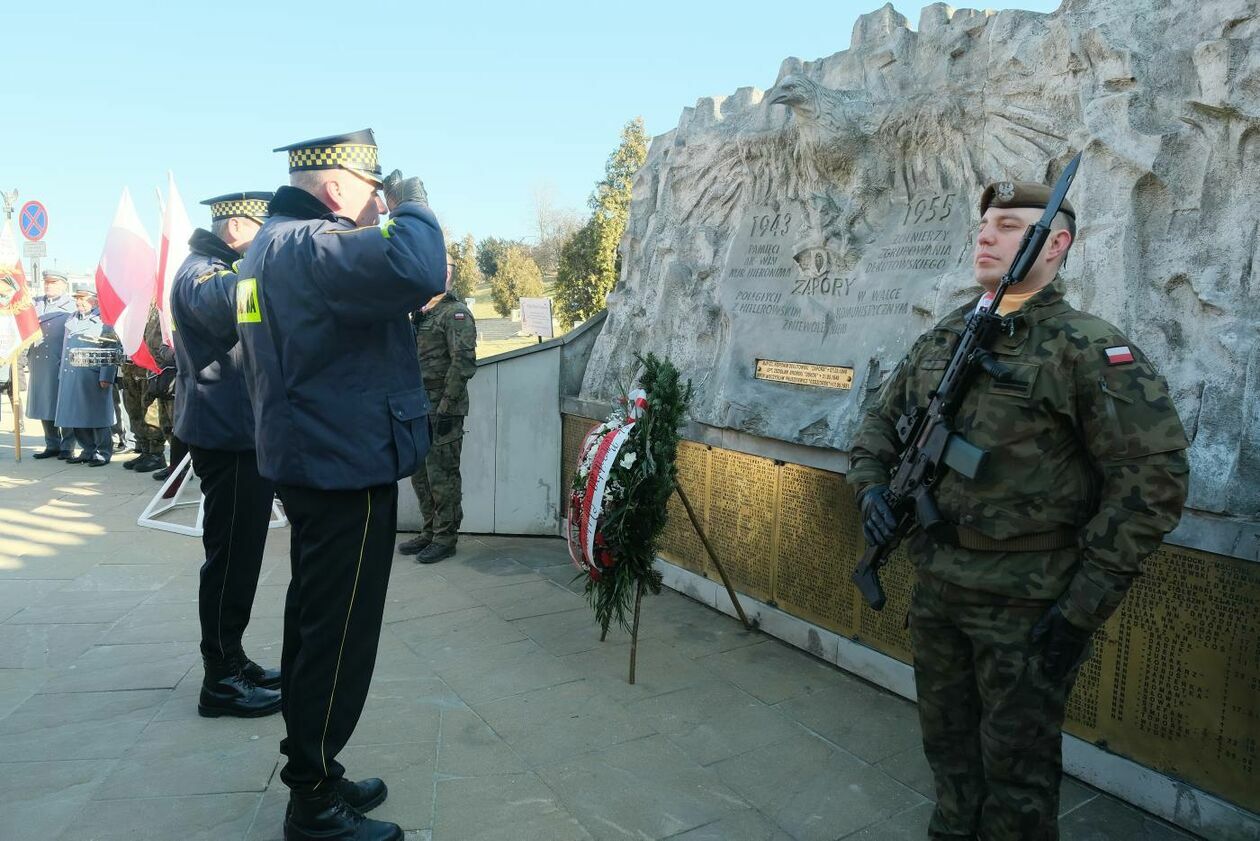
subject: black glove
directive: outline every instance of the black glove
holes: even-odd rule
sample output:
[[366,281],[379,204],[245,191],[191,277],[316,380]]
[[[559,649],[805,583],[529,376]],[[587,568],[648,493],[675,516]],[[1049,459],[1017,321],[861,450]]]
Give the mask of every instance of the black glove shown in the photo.
[[881,546],[892,540],[898,525],[898,520],[887,499],[888,487],[885,483],[871,486],[865,490],[858,501],[863,520],[863,533],[869,546]]
[[1072,624],[1056,604],[1038,621],[1031,631],[1030,640],[1033,649],[1041,651],[1043,658],[1043,672],[1054,681],[1063,681],[1082,657],[1092,633]]
[[386,176],[382,185],[382,189],[387,206],[391,213],[402,203],[408,201],[416,201],[428,206],[427,194],[423,183],[419,177],[404,178],[400,170],[396,169]]

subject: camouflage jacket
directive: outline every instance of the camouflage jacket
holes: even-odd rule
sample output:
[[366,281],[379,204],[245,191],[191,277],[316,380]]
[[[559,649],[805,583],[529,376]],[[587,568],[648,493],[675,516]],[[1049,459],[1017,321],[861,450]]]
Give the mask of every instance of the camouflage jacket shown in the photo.
[[[982,551],[937,545],[918,534],[908,545],[918,566],[938,578],[965,588],[1017,598],[1056,599],[1071,622],[1085,628],[1096,628],[1115,610],[1141,565],[1178,521],[1188,485],[1187,438],[1164,381],[1146,357],[1111,324],[1070,307],[1057,280],[1010,314],[993,350],[999,360],[1018,373],[1014,382],[1002,383],[978,372],[955,415],[954,428],[972,443],[991,452],[987,469],[973,481],[947,470],[934,487],[943,516],[987,540],[1006,541],[1054,532],[1075,534],[1075,547],[1044,551]],[[859,493],[871,484],[887,482],[899,449],[894,427],[899,416],[914,405],[925,405],[949,360],[974,301],[946,316],[937,326],[920,337],[869,408],[853,444],[848,480]]]
[[476,373],[476,330],[473,316],[464,304],[448,292],[430,311],[418,313],[415,320],[418,355],[423,381],[435,414],[467,415],[468,411],[467,381]]

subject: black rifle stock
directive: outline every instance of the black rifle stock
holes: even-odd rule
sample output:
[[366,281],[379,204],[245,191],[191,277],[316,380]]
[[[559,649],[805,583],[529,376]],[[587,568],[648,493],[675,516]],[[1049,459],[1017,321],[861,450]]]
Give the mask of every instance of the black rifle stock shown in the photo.
[[1027,228],[1013,262],[996,287],[991,304],[971,314],[937,387],[930,393],[926,408],[914,407],[899,419],[895,429],[903,447],[888,487],[887,500],[899,522],[892,538],[882,545],[868,546],[851,577],[867,604],[880,611],[887,601],[877,573],[908,532],[917,527],[939,542],[952,542],[955,537],[954,526],[941,516],[931,491],[945,467],[973,480],[983,471],[989,454],[953,431],[952,419],[978,369],[984,371],[997,381],[1008,381],[1013,373],[989,352],[1002,319],[997,315],[1000,302],[1008,289],[1026,278],[1050,235],[1051,225],[1076,174],[1081,156],[1077,153],[1061,175],[1039,221]]

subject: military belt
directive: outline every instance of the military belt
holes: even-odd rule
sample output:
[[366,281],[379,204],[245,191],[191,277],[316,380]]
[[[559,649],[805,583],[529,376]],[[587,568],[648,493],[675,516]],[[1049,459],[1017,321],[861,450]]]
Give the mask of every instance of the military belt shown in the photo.
[[957,537],[957,545],[961,548],[980,551],[1000,551],[1009,552],[1032,551],[1048,551],[1069,548],[1077,545],[1077,531],[1073,529],[1061,529],[1049,532],[1014,537],[1000,540],[992,538],[976,530],[960,525],[956,527]]

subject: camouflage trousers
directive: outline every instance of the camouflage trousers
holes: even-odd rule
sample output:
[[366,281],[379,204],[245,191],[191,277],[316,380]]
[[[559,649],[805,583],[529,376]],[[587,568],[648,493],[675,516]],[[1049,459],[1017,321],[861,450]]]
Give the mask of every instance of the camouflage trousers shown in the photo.
[[435,428],[433,442],[422,467],[410,478],[425,522],[419,537],[429,539],[438,546],[456,546],[459,526],[462,520],[462,484],[460,470],[464,416],[440,416],[449,421],[438,421],[439,426],[446,422],[453,428],[449,429]]
[[153,401],[144,400],[145,378],[125,375],[119,380],[122,384],[121,390],[122,402],[127,414],[130,427],[135,439],[135,447],[141,453],[164,453],[165,441],[161,431],[155,422],[157,418],[151,418]]
[[1067,699],[1078,672],[1074,669],[1062,683],[1051,682],[1043,672],[1040,653],[1029,648],[1030,629],[1053,603],[997,596],[951,585],[921,573],[912,598],[909,618],[924,752],[934,775],[937,803],[928,828],[930,838],[984,841],[1053,841],[1058,838],[1057,820],[1061,774],[1061,731]]

